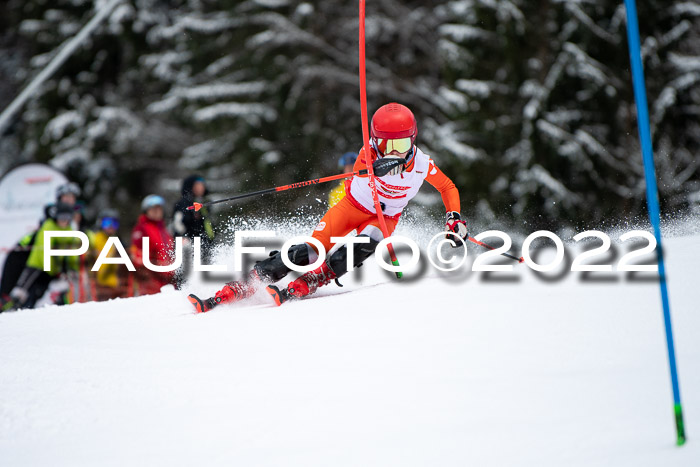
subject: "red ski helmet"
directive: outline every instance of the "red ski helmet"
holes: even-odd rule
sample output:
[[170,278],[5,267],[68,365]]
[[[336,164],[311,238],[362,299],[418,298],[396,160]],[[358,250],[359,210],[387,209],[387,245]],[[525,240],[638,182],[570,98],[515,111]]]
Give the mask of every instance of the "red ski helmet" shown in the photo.
[[371,134],[373,138],[399,139],[397,138],[411,137],[414,141],[417,131],[417,125],[416,120],[412,112],[406,107],[397,103],[389,103],[379,108],[372,117],[371,126]]
[[380,148],[380,140],[398,140],[406,138],[410,138],[411,150],[417,134],[417,124],[414,116],[410,109],[398,103],[389,103],[379,108],[372,117],[371,126],[371,137],[375,147],[383,153]]

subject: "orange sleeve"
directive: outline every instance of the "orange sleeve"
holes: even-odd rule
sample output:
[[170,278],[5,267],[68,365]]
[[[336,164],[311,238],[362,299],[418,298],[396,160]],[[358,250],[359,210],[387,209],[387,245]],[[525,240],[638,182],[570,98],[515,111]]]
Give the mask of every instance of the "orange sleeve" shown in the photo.
[[[365,161],[365,148],[363,147],[360,151],[353,167],[353,172],[358,172],[367,168]],[[376,155],[375,151],[371,148],[371,159],[373,163],[376,159]],[[367,175],[355,175],[362,177],[367,177]]]
[[453,211],[460,212],[460,201],[459,192],[453,182],[436,166],[431,159],[429,166],[428,173],[426,181],[436,188],[441,194],[443,202],[447,211]]

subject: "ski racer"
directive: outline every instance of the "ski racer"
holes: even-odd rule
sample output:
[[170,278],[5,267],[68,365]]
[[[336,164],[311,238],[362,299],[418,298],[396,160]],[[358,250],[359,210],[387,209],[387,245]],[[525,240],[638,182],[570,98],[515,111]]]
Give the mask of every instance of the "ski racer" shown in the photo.
[[[459,193],[453,182],[439,169],[429,156],[422,152],[415,144],[417,125],[414,115],[407,107],[395,102],[380,107],[372,117],[370,147],[361,150],[354,166],[355,172],[366,168],[365,155],[368,150],[375,171],[377,191],[389,235],[394,231],[403,210],[411,199],[417,194],[424,180],[434,186],[441,194],[446,210],[446,230],[455,233],[465,240],[468,236],[466,224],[461,218]],[[327,211],[313,232],[312,237],[318,240],[329,252],[332,246],[331,237],[342,237],[356,229],[359,236],[368,237],[368,243],[352,244],[355,268],[373,254],[378,244],[384,237],[379,225],[368,177],[355,175],[351,180],[345,197]],[[265,260],[257,263],[249,274],[249,280],[229,282],[212,297],[203,300],[193,294],[188,295],[197,312],[205,312],[220,304],[234,302],[249,297],[263,284],[273,284],[286,276],[291,270],[283,263],[280,252],[275,251]],[[268,285],[267,290],[278,305],[290,299],[297,299],[313,293],[320,287],[341,276],[347,272],[347,245],[343,245],[327,257],[320,267],[303,274],[282,290],[273,285]],[[309,243],[301,243],[288,248],[288,258],[292,264],[306,266],[316,261],[319,256],[315,246]]]

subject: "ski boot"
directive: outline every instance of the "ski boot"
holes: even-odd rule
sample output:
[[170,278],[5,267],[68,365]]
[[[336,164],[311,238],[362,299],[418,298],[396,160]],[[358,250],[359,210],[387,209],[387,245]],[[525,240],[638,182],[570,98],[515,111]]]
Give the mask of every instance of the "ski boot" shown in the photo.
[[[188,298],[198,312],[205,312],[223,303],[232,303],[248,297],[254,294],[261,284],[267,284],[279,281],[289,273],[290,269],[282,262],[280,251],[272,251],[268,259],[256,263],[247,281],[234,281],[229,283],[213,297],[203,300],[191,293]],[[292,246],[288,252],[288,258],[295,264],[302,266],[309,265],[309,252],[312,251],[306,243]]]
[[277,287],[273,285],[269,285],[266,289],[275,301],[278,306],[290,299],[296,299],[304,297],[313,293],[320,287],[327,284],[336,278],[336,274],[331,269],[325,261],[320,267],[312,271],[307,272],[288,284],[287,288],[281,290]]
[[256,274],[253,271],[247,281],[233,281],[228,283],[212,297],[202,300],[194,294],[189,294],[188,299],[195,309],[197,313],[201,313],[206,312],[221,304],[233,303],[252,296],[256,291],[260,282]]

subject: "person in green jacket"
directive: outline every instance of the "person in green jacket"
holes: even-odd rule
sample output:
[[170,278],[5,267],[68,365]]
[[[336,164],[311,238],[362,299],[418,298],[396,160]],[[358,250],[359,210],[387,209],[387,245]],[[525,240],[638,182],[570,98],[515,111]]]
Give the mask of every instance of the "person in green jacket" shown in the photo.
[[[49,217],[41,226],[36,235],[35,240],[25,266],[15,286],[10,293],[10,300],[3,305],[3,310],[25,308],[32,308],[44,294],[52,280],[56,279],[61,273],[72,271],[78,272],[78,256],[51,257],[48,270],[44,272],[44,231],[72,231],[71,223],[75,211],[74,206],[65,203],[59,202],[50,210]],[[75,249],[79,240],[73,237],[51,238],[51,249]]]

